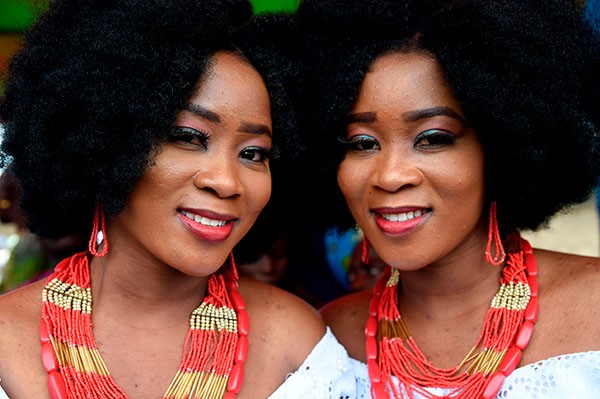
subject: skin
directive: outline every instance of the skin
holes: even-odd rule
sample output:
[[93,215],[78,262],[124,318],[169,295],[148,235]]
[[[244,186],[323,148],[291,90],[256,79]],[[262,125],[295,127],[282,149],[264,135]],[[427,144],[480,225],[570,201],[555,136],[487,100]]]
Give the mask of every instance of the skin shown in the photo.
[[[348,151],[338,170],[338,182],[352,213],[382,260],[400,271],[401,285],[399,300],[401,313],[420,348],[434,365],[448,368],[456,366],[466,355],[478,338],[492,298],[499,288],[500,268],[486,264],[484,254],[487,237],[487,207],[484,200],[483,151],[475,132],[464,119],[460,105],[453,96],[434,58],[425,53],[385,53],[374,61],[363,82],[347,128]],[[600,295],[594,287],[600,284],[600,259],[536,250],[539,273],[539,316],[531,342],[524,352],[521,366],[561,354],[600,349],[597,337],[600,332]],[[322,309],[322,315],[352,357],[366,363],[364,329],[372,293],[364,291],[337,300]],[[422,210],[424,214],[410,221],[397,223],[381,222],[381,214],[391,211],[403,210]],[[445,135],[427,137],[432,128]],[[445,112],[422,112],[441,109]]]
[[[261,77],[244,59],[235,54],[220,52],[213,56],[212,63],[189,102],[189,106],[178,114],[173,136],[160,148],[151,165],[134,189],[125,210],[108,223],[107,234],[110,245],[107,257],[93,259],[91,267],[92,279],[94,335],[101,354],[117,384],[132,398],[161,398],[179,366],[191,312],[202,300],[208,276],[225,262],[233,247],[252,225],[270,195],[270,176],[268,160],[261,155],[271,147],[271,126],[269,97]],[[250,322],[250,347],[240,399],[266,397],[282,384],[287,374],[297,369],[324,333],[324,326],[318,314],[301,300],[273,287],[248,279],[240,279],[240,291],[246,301]],[[42,366],[38,333],[41,314],[41,293],[44,281],[0,297],[0,371],[3,386],[11,398],[49,398],[46,382],[46,373]],[[181,211],[190,209],[227,216],[234,226],[227,237],[217,240],[201,239],[190,230],[182,218]],[[205,132],[209,139],[198,136],[197,131]]]

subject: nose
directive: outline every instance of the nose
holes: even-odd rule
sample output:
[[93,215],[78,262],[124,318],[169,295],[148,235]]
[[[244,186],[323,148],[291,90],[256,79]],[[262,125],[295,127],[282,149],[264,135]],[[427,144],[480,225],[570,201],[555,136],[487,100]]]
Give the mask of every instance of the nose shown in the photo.
[[396,152],[383,152],[379,154],[379,161],[376,167],[374,179],[374,183],[376,187],[382,190],[390,192],[396,192],[404,188],[417,186],[422,182],[423,178],[422,172],[415,161],[410,155]]
[[194,184],[198,189],[209,192],[220,198],[234,198],[240,196],[243,186],[240,177],[239,165],[228,157],[220,154],[215,156],[205,159],[206,163],[201,166],[194,176]]

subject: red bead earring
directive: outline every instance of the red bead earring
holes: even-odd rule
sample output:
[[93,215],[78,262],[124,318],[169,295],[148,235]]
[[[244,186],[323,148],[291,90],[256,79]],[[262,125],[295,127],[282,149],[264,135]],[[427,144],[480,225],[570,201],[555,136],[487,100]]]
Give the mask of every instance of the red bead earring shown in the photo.
[[492,265],[497,266],[501,265],[504,262],[506,255],[502,242],[497,221],[496,202],[492,202],[490,206],[489,225],[487,246],[485,251],[486,261]]
[[[95,209],[92,230],[90,240],[88,246],[89,251],[93,256],[98,257],[102,257],[106,255],[108,251],[108,242],[106,238],[105,215],[102,207],[100,204],[96,204]],[[101,244],[103,244],[102,248],[103,249],[99,250]]]
[[363,235],[362,244],[362,248],[361,261],[366,265],[370,264],[369,263],[369,247],[368,242],[366,236]]

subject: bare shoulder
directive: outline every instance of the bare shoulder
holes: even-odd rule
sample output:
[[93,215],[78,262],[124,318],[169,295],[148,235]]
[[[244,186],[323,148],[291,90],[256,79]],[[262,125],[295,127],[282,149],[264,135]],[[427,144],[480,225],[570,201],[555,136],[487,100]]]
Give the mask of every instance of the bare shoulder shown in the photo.
[[600,258],[581,256],[542,250],[534,250],[538,265],[539,303],[539,315],[529,349],[524,355],[528,363],[563,354],[595,350],[600,350],[600,342],[598,338],[600,334]]
[[268,351],[280,351],[284,355],[285,361],[294,371],[305,359],[314,347],[321,339],[325,332],[325,326],[318,312],[305,301],[294,295],[276,287],[248,278],[240,278],[240,291],[246,302],[251,324],[251,334],[255,337],[255,341],[268,343]]
[[33,397],[34,394],[41,398],[47,395],[45,378],[46,374],[42,366],[39,339],[39,327],[42,307],[41,292],[45,282],[41,281],[0,296],[0,375],[2,379],[2,385],[11,397]]
[[[42,306],[41,293],[45,282],[38,282],[0,296],[0,343],[3,344],[7,342],[16,341],[23,336],[23,332],[33,331],[38,332]],[[0,351],[4,352],[7,348],[1,345]]]
[[348,352],[350,356],[359,360],[363,360],[366,358],[364,344],[364,329],[368,316],[369,305],[372,295],[370,291],[362,291],[357,293],[345,296],[333,301],[322,308],[321,313],[326,324],[331,328],[333,333]]
[[535,253],[538,265],[539,272],[539,281],[541,285],[551,297],[555,294],[558,296],[570,296],[586,298],[589,301],[600,301],[600,290],[598,290],[600,282],[600,258],[582,256],[542,250],[536,250]]

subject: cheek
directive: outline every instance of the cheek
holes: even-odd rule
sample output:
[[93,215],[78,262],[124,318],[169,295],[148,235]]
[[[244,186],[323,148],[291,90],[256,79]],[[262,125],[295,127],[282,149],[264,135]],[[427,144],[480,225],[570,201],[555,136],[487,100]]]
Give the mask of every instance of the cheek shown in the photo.
[[367,187],[366,183],[367,177],[364,168],[358,168],[356,162],[345,160],[339,166],[337,174],[337,182],[339,187],[351,208],[363,196],[363,190]]
[[453,214],[469,226],[479,219],[483,210],[484,196],[484,187],[483,164],[479,162],[458,162],[450,167],[446,168],[444,174],[438,176],[438,182],[440,189],[438,192],[443,201],[448,207],[452,209]]
[[255,219],[266,205],[271,195],[271,179],[270,174],[267,173],[257,178],[252,179],[252,184],[248,185],[248,193],[247,200],[249,211]]

